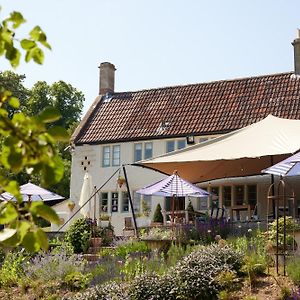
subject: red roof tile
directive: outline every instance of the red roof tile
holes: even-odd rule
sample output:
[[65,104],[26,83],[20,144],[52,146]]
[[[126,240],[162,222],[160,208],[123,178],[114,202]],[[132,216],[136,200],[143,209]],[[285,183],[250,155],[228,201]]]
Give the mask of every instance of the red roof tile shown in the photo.
[[300,80],[290,73],[281,73],[272,75],[196,84],[169,87],[131,92],[114,93],[109,101],[104,101],[104,97],[100,98],[94,108],[90,110],[88,117],[82,122],[73,137],[75,144],[92,143],[102,143],[181,136],[192,133],[196,135],[222,133],[241,128],[265,118],[269,114],[283,118],[300,119]]

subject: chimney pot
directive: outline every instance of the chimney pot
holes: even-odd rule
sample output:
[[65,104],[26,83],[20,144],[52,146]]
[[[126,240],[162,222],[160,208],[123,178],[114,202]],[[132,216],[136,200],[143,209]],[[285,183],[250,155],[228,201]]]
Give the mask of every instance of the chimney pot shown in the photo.
[[99,67],[100,71],[99,90],[99,94],[103,95],[107,93],[114,93],[115,72],[116,68],[115,67],[112,63],[106,62],[102,62]]
[[295,75],[300,75],[300,29],[297,29],[297,33],[298,37],[292,42],[292,44],[294,48],[294,71]]

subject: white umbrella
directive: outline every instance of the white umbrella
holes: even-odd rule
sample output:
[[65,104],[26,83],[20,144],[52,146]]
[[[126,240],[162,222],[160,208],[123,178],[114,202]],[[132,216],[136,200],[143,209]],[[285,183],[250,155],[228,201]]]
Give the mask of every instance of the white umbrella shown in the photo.
[[[65,198],[64,197],[45,189],[31,183],[26,183],[28,184],[21,185],[20,188],[20,192],[23,198],[23,201],[27,202],[28,201],[49,201],[62,200]],[[0,195],[0,200],[15,200],[15,197],[11,194],[7,192],[5,192]]]
[[[92,178],[91,176],[87,171],[84,176],[84,178],[79,201],[79,206],[81,207],[80,212],[84,217],[91,217],[92,215],[92,208],[93,210],[92,204],[93,200],[89,200],[93,193],[93,189]],[[87,203],[85,202],[90,201]]]

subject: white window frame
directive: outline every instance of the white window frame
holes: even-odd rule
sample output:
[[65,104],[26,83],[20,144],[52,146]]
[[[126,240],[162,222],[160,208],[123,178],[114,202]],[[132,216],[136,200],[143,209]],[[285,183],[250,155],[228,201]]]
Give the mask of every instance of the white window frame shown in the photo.
[[[144,159],[148,159],[153,157],[153,143],[151,142],[145,142],[144,145]],[[146,155],[147,151],[148,150],[150,149],[151,151],[151,155],[147,156],[149,155]],[[147,150],[147,146],[152,146],[148,149]]]
[[[120,166],[121,150],[121,146],[119,145],[113,145],[112,148],[112,166]],[[115,150],[118,149],[117,151]]]
[[[109,146],[103,146],[102,151],[103,151],[102,156],[102,167],[110,167],[111,163],[110,164],[111,156],[111,147]],[[108,158],[107,159],[106,154],[108,154]],[[109,149],[108,150],[108,151],[105,150]]]
[[[139,161],[143,159],[143,143],[134,143],[134,162],[135,162]],[[137,159],[136,151],[138,151],[136,150],[140,151],[140,159]],[[138,146],[142,147],[139,149],[137,149]]]

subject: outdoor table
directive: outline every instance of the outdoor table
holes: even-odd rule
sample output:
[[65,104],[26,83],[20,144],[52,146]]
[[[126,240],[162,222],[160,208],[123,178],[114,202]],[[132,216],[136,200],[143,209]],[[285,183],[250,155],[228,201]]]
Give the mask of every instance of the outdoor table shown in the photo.
[[242,205],[237,205],[230,207],[230,220],[233,220],[233,215],[235,211],[236,213],[238,221],[240,218],[240,211],[248,211],[248,220],[252,219],[251,218],[251,205],[249,204],[246,204]]

